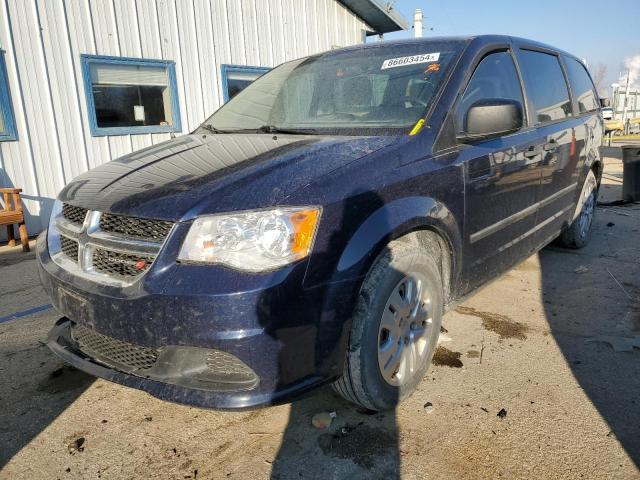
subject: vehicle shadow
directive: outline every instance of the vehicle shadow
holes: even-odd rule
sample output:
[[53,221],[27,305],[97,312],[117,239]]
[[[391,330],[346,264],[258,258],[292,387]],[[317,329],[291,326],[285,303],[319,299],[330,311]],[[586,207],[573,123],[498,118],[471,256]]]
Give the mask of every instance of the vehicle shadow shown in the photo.
[[[539,257],[541,268],[542,298],[550,331],[579,385],[608,426],[608,431],[602,431],[602,442],[618,441],[635,465],[640,468],[640,351],[632,350],[616,352],[610,343],[592,340],[602,336],[614,337],[614,344],[636,336],[640,341],[640,284],[638,280],[640,246],[637,241],[640,224],[640,206],[631,206],[631,210],[619,215],[602,206],[596,215],[590,244],[582,250],[567,250],[551,245],[541,251]],[[615,198],[622,185],[609,183],[606,196]]]
[[[344,400],[327,385],[308,397],[291,403],[288,422],[284,431],[281,444],[272,464],[271,479],[323,478],[330,479],[386,478],[392,480],[400,477],[399,437],[395,411],[376,412],[358,407]],[[261,323],[268,334],[280,342],[280,350],[278,363],[279,381],[278,388],[287,384],[283,380],[291,370],[291,362],[301,361],[299,339],[294,335],[282,334],[282,325],[263,312],[270,312],[269,306],[275,299],[266,294],[260,303],[263,307],[258,313]],[[322,303],[327,302],[315,318],[307,320],[312,331],[316,332],[315,351],[306,354],[318,364],[324,360],[322,351],[327,345],[338,344],[342,335],[341,329],[327,328],[326,322],[332,322],[337,307],[329,303],[330,292],[324,289],[321,295]],[[358,206],[366,205],[367,210],[375,211],[385,204],[374,192],[356,193],[343,200],[341,205],[342,217],[340,233],[352,229],[356,223],[352,217],[357,214]],[[322,250],[314,252],[314,262],[331,264],[337,262],[336,255],[338,240],[334,235]],[[313,416],[320,413],[330,414],[334,417],[327,429],[318,429],[312,425]],[[353,311],[341,314],[339,318],[350,318]]]
[[[20,450],[26,446],[50,424],[92,384],[95,378],[62,363],[40,341],[43,335],[32,335],[27,339],[18,337],[17,330],[11,323],[29,322],[34,324],[31,332],[43,330],[36,323],[45,324],[48,329],[53,322],[43,320],[42,315],[28,319],[20,319],[0,325],[0,337],[4,338],[0,346],[0,402],[2,406],[2,425],[0,429],[0,469],[10,461]],[[24,332],[24,325],[19,329]]]
[[[36,437],[88,388],[94,378],[63,364],[43,343],[50,328],[58,317],[54,310],[48,309],[41,312],[0,323],[0,470],[17,454]],[[39,285],[39,281],[34,262],[35,252],[24,253],[17,248],[0,254],[0,298],[2,303],[0,311],[7,313],[23,311],[47,301]]]

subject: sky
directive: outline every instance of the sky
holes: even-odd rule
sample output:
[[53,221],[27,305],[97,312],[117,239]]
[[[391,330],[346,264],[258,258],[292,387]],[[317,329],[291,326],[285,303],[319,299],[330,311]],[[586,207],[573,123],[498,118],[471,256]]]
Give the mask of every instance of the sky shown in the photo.
[[[478,34],[504,34],[518,36],[540,41],[564,50],[586,60],[592,72],[599,63],[607,66],[606,86],[617,81],[621,72],[626,72],[625,59],[640,55],[640,0],[421,0],[391,0],[395,8],[399,10],[412,26],[414,8],[421,8],[423,12],[423,36],[469,35]],[[393,39],[413,37],[413,30],[385,34],[384,39]]]

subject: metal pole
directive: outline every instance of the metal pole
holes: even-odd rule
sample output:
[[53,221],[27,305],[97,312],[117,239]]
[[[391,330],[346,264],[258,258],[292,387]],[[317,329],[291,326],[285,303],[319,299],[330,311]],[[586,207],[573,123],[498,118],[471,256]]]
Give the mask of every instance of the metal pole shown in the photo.
[[414,32],[415,38],[419,38],[422,37],[423,27],[423,16],[422,11],[420,8],[416,8],[414,14]]
[[630,85],[630,70],[628,70],[626,85],[623,112],[622,120],[625,130],[626,130],[627,111],[628,109],[628,100]]

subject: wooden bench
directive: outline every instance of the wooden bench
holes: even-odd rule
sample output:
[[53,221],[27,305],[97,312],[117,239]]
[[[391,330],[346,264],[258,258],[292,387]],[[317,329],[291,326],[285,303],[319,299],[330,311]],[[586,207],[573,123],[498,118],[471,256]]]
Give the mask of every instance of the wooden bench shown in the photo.
[[20,237],[23,252],[29,252],[28,236],[23,214],[20,193],[23,189],[13,188],[0,188],[0,192],[3,196],[4,200],[4,209],[0,211],[0,225],[6,225],[9,246],[16,246],[13,224],[18,224]]

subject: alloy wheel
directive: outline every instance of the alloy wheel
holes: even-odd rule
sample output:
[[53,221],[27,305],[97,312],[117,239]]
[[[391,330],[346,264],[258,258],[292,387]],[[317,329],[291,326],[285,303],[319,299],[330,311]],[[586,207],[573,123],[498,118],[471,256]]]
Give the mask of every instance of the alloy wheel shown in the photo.
[[378,361],[380,372],[386,382],[394,386],[400,386],[406,384],[420,368],[429,352],[429,337],[432,332],[433,319],[431,313],[431,299],[426,287],[426,279],[419,274],[415,273],[404,277],[393,289],[386,303],[380,323],[378,335]]

